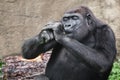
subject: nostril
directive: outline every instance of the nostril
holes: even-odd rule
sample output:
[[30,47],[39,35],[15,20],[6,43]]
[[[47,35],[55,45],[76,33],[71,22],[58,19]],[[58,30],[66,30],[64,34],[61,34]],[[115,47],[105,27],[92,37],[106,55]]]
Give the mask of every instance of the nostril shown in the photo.
[[72,25],[66,25],[66,27],[70,27]]

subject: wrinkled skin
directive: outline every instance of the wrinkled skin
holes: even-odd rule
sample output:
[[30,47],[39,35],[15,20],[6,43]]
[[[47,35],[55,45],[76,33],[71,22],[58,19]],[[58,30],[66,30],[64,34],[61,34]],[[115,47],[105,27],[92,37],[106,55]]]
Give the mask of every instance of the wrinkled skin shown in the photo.
[[[110,27],[106,24],[96,18],[90,10],[86,7],[81,6],[81,7],[68,11],[64,14],[62,19],[60,20],[62,21],[56,22],[48,23],[42,30],[38,35],[26,41],[25,42],[22,48],[23,57],[27,59],[32,59],[36,57],[41,53],[43,53],[51,49],[52,49],[52,54],[46,68],[45,77],[49,78],[49,80],[107,80],[108,77],[110,73],[114,59],[115,59],[116,53],[115,39],[114,34]],[[44,79],[43,79],[41,80],[46,80]]]

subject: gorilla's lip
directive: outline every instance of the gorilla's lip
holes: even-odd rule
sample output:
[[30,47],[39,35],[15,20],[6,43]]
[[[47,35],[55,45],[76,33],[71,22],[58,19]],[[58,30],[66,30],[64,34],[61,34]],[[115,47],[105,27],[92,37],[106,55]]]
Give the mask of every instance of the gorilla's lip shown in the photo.
[[64,26],[65,33],[69,34],[70,33],[71,33],[75,30],[77,29],[75,27],[76,25],[73,26]]
[[65,33],[70,33],[74,30],[70,28],[71,29],[64,29]]
[[63,31],[67,34],[71,34],[74,30],[73,28],[72,30],[68,29],[70,30],[66,29]]

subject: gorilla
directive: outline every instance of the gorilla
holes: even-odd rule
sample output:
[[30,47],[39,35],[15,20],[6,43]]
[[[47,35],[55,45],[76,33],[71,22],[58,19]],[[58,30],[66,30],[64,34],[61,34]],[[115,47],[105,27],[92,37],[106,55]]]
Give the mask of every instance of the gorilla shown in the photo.
[[88,80],[107,80],[109,75],[112,68],[113,62],[115,58],[116,54],[116,50],[115,37],[113,32],[111,28],[106,24],[94,16],[91,10],[84,6],[80,6],[71,10],[65,12],[65,13],[60,21],[51,22],[44,26],[41,32],[33,38],[26,40],[22,47],[22,54],[24,58],[28,59],[32,59],[36,57],[42,53],[44,53],[49,50],[52,50],[51,56],[47,64],[46,70],[44,76],[43,75],[41,76],[45,78],[40,80]]

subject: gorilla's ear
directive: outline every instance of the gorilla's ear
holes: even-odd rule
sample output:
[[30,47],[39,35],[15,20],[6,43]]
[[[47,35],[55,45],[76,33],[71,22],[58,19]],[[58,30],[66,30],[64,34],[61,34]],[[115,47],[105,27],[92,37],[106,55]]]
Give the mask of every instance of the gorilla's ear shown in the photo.
[[87,12],[86,17],[88,25],[91,25],[92,23],[91,15],[88,13]]
[[86,16],[86,22],[89,29],[91,32],[95,27],[95,21],[94,16],[89,13],[87,13]]
[[96,18],[93,14],[94,13],[89,13],[89,11],[86,15],[86,22],[90,31],[94,30],[96,27],[99,28],[106,26],[106,25],[107,24],[102,21]]

